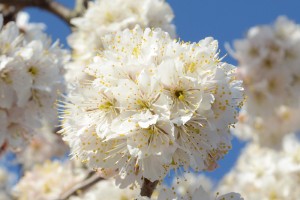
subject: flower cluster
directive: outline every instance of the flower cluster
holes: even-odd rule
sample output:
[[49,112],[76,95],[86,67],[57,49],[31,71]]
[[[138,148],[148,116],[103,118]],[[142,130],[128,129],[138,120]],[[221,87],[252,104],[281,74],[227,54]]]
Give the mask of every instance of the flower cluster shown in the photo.
[[123,187],[136,181],[140,182],[143,176],[151,181],[162,180],[170,169],[183,166],[187,171],[190,167],[196,171],[212,170],[217,166],[216,162],[226,154],[231,147],[230,126],[235,123],[237,114],[236,109],[242,99],[242,93],[241,82],[236,79],[234,67],[221,61],[218,56],[218,43],[210,37],[193,44],[172,40],[169,34],[159,29],[148,29],[143,30],[138,26],[131,30],[127,29],[123,31],[108,35],[102,38],[103,50],[94,57],[93,62],[84,69],[89,75],[94,77],[93,81],[77,86],[84,89],[82,93],[71,92],[63,110],[63,126],[64,138],[72,148],[72,154],[86,163],[92,168],[110,168],[119,170],[118,180]]
[[78,167],[75,171],[72,167],[71,163],[63,163],[56,161],[53,162],[47,161],[41,165],[37,165],[30,171],[26,171],[25,175],[22,178],[15,187],[13,191],[13,195],[19,200],[38,199],[49,200],[60,199],[61,195],[65,192],[69,191],[74,185],[80,182],[84,179],[86,175],[85,171],[81,170]]
[[168,32],[173,36],[175,36],[175,26],[171,23],[174,17],[173,12],[168,3],[163,0],[125,0],[127,1],[119,0],[97,0],[94,2],[90,2],[87,10],[83,17],[75,18],[70,21],[75,27],[74,32],[69,36],[68,41],[73,50],[73,61],[66,66],[68,70],[66,76],[67,80],[71,83],[85,79],[87,75],[82,72],[86,64],[96,55],[96,51],[103,48],[103,45],[101,39],[104,35],[112,32],[119,31],[129,28],[133,28],[137,24],[144,28],[148,27],[152,27],[156,28],[159,27]]
[[263,144],[271,146],[281,141],[282,137],[286,134],[298,130],[300,126],[298,122],[300,118],[299,112],[300,108],[299,102],[300,96],[300,26],[284,17],[279,17],[273,26],[264,25],[251,28],[248,33],[246,39],[238,40],[234,43],[236,51],[234,55],[239,62],[239,73],[244,82],[247,98],[247,102],[240,115],[240,122],[237,128],[237,135],[243,138],[251,138]]
[[278,151],[268,148],[263,148],[254,143],[250,144],[244,151],[240,157],[237,164],[229,174],[227,174],[220,184],[218,191],[223,192],[235,191],[240,193],[246,200],[269,199],[284,199],[295,200],[299,199],[300,192],[298,188],[300,183],[300,143],[299,135],[291,134],[286,136],[283,142],[283,150]]
[[63,73],[63,65],[67,57],[66,51],[62,50],[57,42],[51,45],[51,40],[42,31],[40,26],[31,24],[26,25],[26,14],[19,15],[18,24],[23,25],[19,28],[14,22],[10,22],[4,26],[2,15],[0,18],[0,146],[8,146],[17,149],[23,144],[25,139],[29,138],[37,129],[41,127],[41,119],[52,125],[56,123],[56,111],[53,107],[55,101],[57,97],[57,90],[62,87]]

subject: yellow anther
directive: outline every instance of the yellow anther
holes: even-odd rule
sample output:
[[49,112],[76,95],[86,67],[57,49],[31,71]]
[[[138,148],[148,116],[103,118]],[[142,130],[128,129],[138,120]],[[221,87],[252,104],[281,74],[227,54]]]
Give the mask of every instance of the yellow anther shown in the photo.
[[192,73],[196,71],[196,63],[194,62],[192,62],[188,64],[187,67],[187,71],[191,72]]
[[105,110],[109,109],[114,105],[110,102],[105,102],[105,103],[100,105],[98,108],[101,110]]
[[28,71],[32,76],[34,76],[38,74],[38,69],[37,68],[32,66],[32,67],[29,68]]
[[140,47],[136,46],[137,47],[134,47],[132,51],[132,55],[135,55],[133,56],[138,57],[140,55],[141,51]]

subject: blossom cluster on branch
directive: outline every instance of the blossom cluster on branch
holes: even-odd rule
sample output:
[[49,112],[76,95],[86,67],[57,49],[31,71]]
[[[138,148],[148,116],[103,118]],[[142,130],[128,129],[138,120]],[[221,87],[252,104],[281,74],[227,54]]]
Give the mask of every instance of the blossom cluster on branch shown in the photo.
[[279,151],[264,147],[262,147],[254,143],[248,145],[243,151],[236,165],[225,177],[220,183],[218,191],[225,192],[235,191],[240,193],[246,200],[269,199],[284,199],[295,200],[299,199],[300,192],[298,189],[300,182],[300,148],[299,135],[292,134],[285,137],[283,144],[283,149]]
[[22,200],[35,199],[46,200],[50,200],[59,199],[62,194],[84,179],[86,175],[86,171],[82,170],[79,168],[73,169],[70,162],[63,163],[56,161],[47,161],[40,165],[35,165],[31,171],[27,171],[23,177],[15,187],[14,190],[14,195],[17,199]]
[[[184,42],[178,39],[173,22],[174,12],[165,0],[76,0],[74,10],[70,9],[53,0],[46,1],[26,0],[0,0],[0,35],[0,157],[10,150],[14,151],[15,160],[23,174],[13,187],[10,170],[0,167],[0,199],[75,200],[92,199],[122,200],[126,199],[149,200],[227,200],[288,199],[299,200],[300,170],[300,140],[299,136],[300,104],[300,26],[282,15],[271,25],[256,26],[250,29],[245,38],[234,41],[234,50],[229,49],[230,53],[238,62],[238,67],[228,64],[220,54],[218,43],[213,37],[207,37],[197,42]],[[29,15],[19,11],[27,6],[36,6],[51,12],[67,22],[73,31],[67,38],[72,54],[57,42],[53,43],[49,36],[44,32],[46,25],[29,23]],[[231,131],[239,138],[249,140],[236,165],[217,185],[205,176],[195,174],[216,170],[219,161],[231,150]],[[176,173],[168,185],[165,181],[172,170]],[[66,154],[70,154],[70,160],[63,160]]]
[[240,113],[238,123],[233,133],[243,139],[250,139],[250,142],[240,156],[237,163],[219,184],[218,191],[224,192],[235,191],[241,193],[244,198],[249,200],[264,199],[288,199],[295,200],[299,198],[300,170],[299,147],[300,143],[299,132],[299,96],[300,42],[300,26],[285,17],[281,16],[276,21],[274,25],[266,25],[253,27],[248,31],[247,38],[235,41],[234,45],[236,50],[233,54],[239,61],[239,73],[244,82],[245,90],[247,97],[245,104]]
[[[108,35],[102,38],[103,49],[86,68],[85,72],[94,77],[93,81],[77,86],[81,88],[70,95],[63,111],[63,131],[65,140],[70,144],[73,156],[79,158],[93,168],[112,168],[118,170],[119,179],[122,188],[137,181],[139,183],[145,178],[153,182],[164,178],[170,169],[176,169],[183,166],[187,170],[191,167],[194,171],[212,170],[216,167],[216,163],[231,148],[229,127],[235,123],[237,113],[236,108],[242,99],[242,93],[241,82],[236,79],[235,70],[232,66],[221,61],[218,56],[218,42],[209,37],[197,43],[189,43],[179,42],[170,38],[169,34],[159,29],[148,29],[142,30],[139,26],[131,30],[127,29],[123,31]],[[78,93],[82,87],[84,92]]]
[[247,100],[241,112],[239,122],[237,128],[234,132],[239,138],[252,139],[264,145],[273,146],[279,146],[283,137],[287,134],[299,130],[300,126],[299,120],[300,118],[300,92],[300,33],[300,26],[282,16],[278,18],[273,26],[266,25],[253,27],[249,30],[246,38],[234,41],[235,51],[233,54],[239,63],[239,73],[244,83]]
[[17,150],[25,144],[28,139],[38,132],[44,122],[54,127],[57,123],[57,116],[54,104],[58,96],[56,91],[64,88],[63,79],[63,67],[68,57],[67,51],[62,49],[58,42],[52,43],[50,38],[43,32],[41,27],[33,24],[26,25],[26,14],[21,14],[17,23],[13,22],[3,25],[3,19],[1,15],[0,20],[0,111],[0,147],[9,147]]

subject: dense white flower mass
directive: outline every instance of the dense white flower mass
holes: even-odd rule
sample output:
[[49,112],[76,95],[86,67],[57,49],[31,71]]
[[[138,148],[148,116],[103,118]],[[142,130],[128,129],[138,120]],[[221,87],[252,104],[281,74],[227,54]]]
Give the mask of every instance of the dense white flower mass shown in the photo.
[[236,40],[234,44],[236,52],[233,54],[239,62],[239,73],[244,82],[247,99],[246,103],[240,115],[240,123],[238,123],[236,133],[240,138],[251,138],[263,144],[271,146],[281,141],[282,137],[286,134],[300,129],[300,104],[300,36],[300,26],[284,17],[279,17],[273,26],[266,25],[253,27],[249,30],[246,39]]
[[61,49],[58,42],[51,44],[51,39],[43,33],[41,27],[30,24],[26,27],[26,15],[22,14],[19,18],[19,24],[21,24],[22,33],[14,22],[10,22],[3,27],[3,19],[0,15],[0,147],[7,146],[16,149],[20,148],[29,137],[37,131],[42,125],[41,121],[43,120],[52,125],[56,123],[57,116],[56,111],[53,107],[57,96],[57,90],[62,88],[63,72],[63,65],[67,57],[66,51]]
[[30,171],[26,171],[25,174],[15,187],[13,193],[14,196],[19,200],[39,199],[42,200],[51,200],[60,199],[61,195],[65,192],[69,191],[73,186],[82,181],[83,181],[86,175],[85,171],[78,168],[73,170],[71,163],[63,163],[56,161],[51,162],[47,161],[41,165],[37,165]]
[[239,192],[246,200],[255,200],[260,199],[264,200],[275,199],[286,200],[284,199],[294,200],[298,200],[300,195],[299,187],[300,183],[300,140],[299,135],[292,134],[285,137],[283,143],[283,149],[280,151],[276,151],[269,148],[263,148],[254,143],[250,144],[244,151],[239,159],[237,164],[229,174],[228,173],[221,182],[217,191],[224,193],[232,191]]
[[103,46],[101,39],[104,35],[112,32],[119,31],[129,28],[133,28],[137,24],[144,28],[148,27],[161,28],[165,31],[169,32],[172,36],[175,36],[175,26],[171,23],[174,17],[173,11],[169,5],[165,0],[97,0],[93,2],[90,2],[87,10],[83,17],[75,18],[70,21],[75,27],[74,32],[69,36],[68,41],[73,50],[73,61],[66,66],[68,69],[66,78],[69,82],[80,81],[86,77],[86,74],[82,71],[87,64]]
[[170,169],[183,166],[188,171],[190,166],[194,171],[212,170],[217,166],[216,162],[226,154],[231,147],[231,138],[229,127],[236,122],[236,108],[242,99],[242,93],[241,82],[236,79],[234,67],[221,61],[218,56],[218,42],[209,37],[196,43],[186,43],[172,40],[169,34],[159,29],[148,29],[142,30],[139,26],[131,30],[127,29],[123,31],[108,35],[102,38],[103,50],[94,57],[93,62],[84,69],[94,80],[78,86],[78,88],[83,88],[84,93],[76,91],[70,93],[68,100],[63,111],[63,126],[64,138],[72,148],[72,154],[86,163],[92,168],[111,168],[119,171],[117,181],[123,187],[146,178],[151,181],[162,180]]

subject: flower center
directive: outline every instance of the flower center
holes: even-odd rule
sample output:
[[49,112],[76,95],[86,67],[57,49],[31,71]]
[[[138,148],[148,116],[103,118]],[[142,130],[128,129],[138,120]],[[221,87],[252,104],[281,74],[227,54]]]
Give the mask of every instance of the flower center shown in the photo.
[[104,102],[106,103],[100,105],[98,108],[101,110],[108,110],[114,105],[112,103],[107,101],[108,102]]
[[32,66],[32,67],[29,68],[28,71],[32,76],[34,76],[38,74],[38,69],[37,68]]
[[8,72],[3,72],[5,73],[0,74],[0,78],[7,84],[11,84],[12,82],[12,81],[9,76]]
[[178,91],[174,91],[176,92],[174,93],[177,98],[181,101],[182,101],[186,98],[185,97],[182,90],[176,90]]

